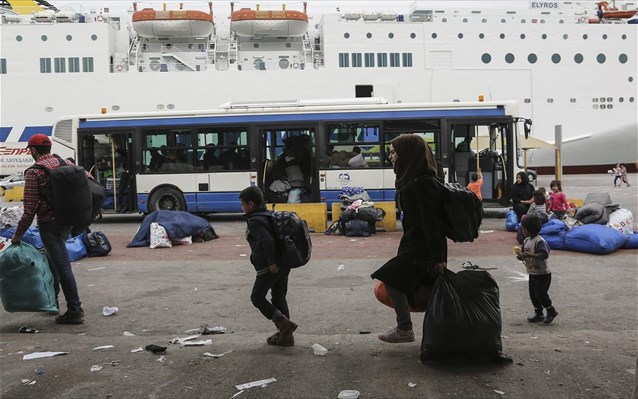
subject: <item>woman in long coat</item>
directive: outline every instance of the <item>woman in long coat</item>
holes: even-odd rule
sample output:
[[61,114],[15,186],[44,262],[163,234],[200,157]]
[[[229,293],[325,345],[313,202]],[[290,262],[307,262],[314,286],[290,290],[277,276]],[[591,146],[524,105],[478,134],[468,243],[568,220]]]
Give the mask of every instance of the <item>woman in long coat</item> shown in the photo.
[[522,216],[526,214],[531,204],[534,203],[533,194],[535,190],[534,186],[529,181],[527,174],[524,172],[519,172],[516,176],[516,181],[513,186],[512,191],[512,198],[513,208],[520,223]]
[[391,159],[396,176],[395,186],[397,190],[399,208],[403,213],[402,223],[403,233],[399,246],[397,255],[372,274],[372,277],[384,282],[388,294],[392,300],[396,314],[397,326],[378,336],[380,340],[391,343],[414,342],[414,334],[408,305],[413,304],[415,290],[421,285],[432,286],[436,276],[446,268],[447,256],[447,241],[441,225],[441,194],[442,186],[437,180],[437,166],[430,148],[420,136],[406,133],[392,140]]

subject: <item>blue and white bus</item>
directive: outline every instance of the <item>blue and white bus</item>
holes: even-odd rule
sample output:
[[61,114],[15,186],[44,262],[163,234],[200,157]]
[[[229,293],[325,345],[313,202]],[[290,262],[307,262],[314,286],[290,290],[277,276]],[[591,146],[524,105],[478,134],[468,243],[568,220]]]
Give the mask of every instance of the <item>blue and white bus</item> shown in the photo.
[[521,152],[517,143],[519,134],[528,133],[530,121],[518,118],[516,102],[498,102],[389,104],[381,98],[306,100],[259,103],[229,103],[210,111],[180,111],[134,114],[123,113],[74,116],[60,119],[53,128],[54,140],[76,150],[76,162],[92,172],[108,189],[107,205],[121,211],[150,212],[159,209],[181,210],[198,213],[239,212],[238,194],[245,186],[256,185],[262,188],[269,202],[336,202],[344,186],[363,187],[374,201],[395,200],[394,173],[388,158],[391,140],[401,134],[418,134],[429,144],[444,171],[446,181],[467,185],[471,175],[480,167],[484,178],[482,195],[485,202],[507,203],[516,172],[520,170]]

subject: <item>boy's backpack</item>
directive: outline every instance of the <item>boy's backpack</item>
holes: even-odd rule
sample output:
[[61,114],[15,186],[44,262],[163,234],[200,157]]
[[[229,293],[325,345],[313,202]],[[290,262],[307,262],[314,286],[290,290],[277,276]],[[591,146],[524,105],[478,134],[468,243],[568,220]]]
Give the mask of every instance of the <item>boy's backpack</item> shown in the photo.
[[482,203],[474,193],[457,183],[442,183],[434,179],[442,185],[442,226],[446,236],[456,242],[472,242],[479,236],[479,228],[482,222],[483,212],[483,207]]
[[103,232],[99,231],[89,232],[82,236],[82,240],[85,246],[89,257],[104,256],[108,255],[111,251],[112,247],[107,237]]
[[302,220],[295,212],[283,211],[275,212],[257,212],[252,215],[257,216],[266,216],[271,222],[269,227],[272,229],[277,247],[277,262],[284,266],[292,268],[296,268],[307,264],[311,257],[312,245],[306,221]]
[[92,220],[91,216],[93,208],[91,191],[89,187],[89,183],[85,171],[82,167],[75,165],[69,165],[60,157],[56,155],[60,166],[50,169],[40,164],[36,164],[30,168],[43,170],[48,175],[51,186],[52,200],[51,206],[52,206],[55,219],[59,224],[67,226],[89,226]]

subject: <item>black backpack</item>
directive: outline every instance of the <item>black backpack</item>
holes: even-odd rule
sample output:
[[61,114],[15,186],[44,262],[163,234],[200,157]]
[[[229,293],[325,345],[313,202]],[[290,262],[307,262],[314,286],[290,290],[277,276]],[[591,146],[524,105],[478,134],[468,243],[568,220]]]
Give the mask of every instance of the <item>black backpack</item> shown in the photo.
[[52,201],[51,205],[55,219],[59,224],[67,226],[80,227],[88,227],[92,221],[93,200],[89,186],[89,180],[84,169],[76,165],[69,165],[60,157],[56,155],[60,166],[50,169],[37,163],[30,168],[43,170],[48,175],[51,186]]
[[87,254],[89,257],[104,256],[110,253],[112,248],[110,243],[107,237],[103,232],[99,231],[89,232],[82,236],[82,240],[87,250]]
[[481,201],[473,192],[457,183],[441,183],[438,179],[434,179],[442,185],[442,196],[441,200],[442,208],[442,226],[446,236],[456,242],[472,242],[479,236],[479,228],[482,222],[483,212],[483,206]]
[[257,212],[252,215],[257,216],[266,216],[271,223],[269,227],[274,232],[274,236],[277,248],[276,253],[278,264],[292,268],[296,268],[307,264],[311,257],[312,245],[306,221],[302,220],[295,212],[281,211],[275,212]]

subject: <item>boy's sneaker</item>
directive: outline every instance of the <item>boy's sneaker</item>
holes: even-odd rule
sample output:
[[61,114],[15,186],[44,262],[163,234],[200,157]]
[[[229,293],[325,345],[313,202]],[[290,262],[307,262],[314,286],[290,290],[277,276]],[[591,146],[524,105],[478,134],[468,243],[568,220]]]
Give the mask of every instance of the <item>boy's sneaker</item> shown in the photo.
[[378,338],[383,341],[389,343],[403,343],[414,342],[415,339],[413,330],[402,330],[396,327],[382,334],[378,335]]
[[76,311],[66,310],[68,311],[64,314],[55,318],[55,322],[59,324],[82,324],[84,321],[84,313],[82,309]]
[[558,314],[558,313],[553,306],[547,309],[547,314],[543,321],[544,324],[548,324],[551,323]]
[[294,346],[294,337],[292,333],[284,340],[283,341],[280,337],[280,332],[278,331],[275,333],[267,339],[267,343],[270,345],[277,346]]

